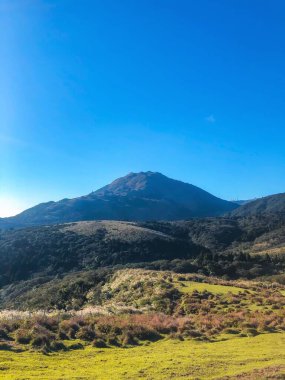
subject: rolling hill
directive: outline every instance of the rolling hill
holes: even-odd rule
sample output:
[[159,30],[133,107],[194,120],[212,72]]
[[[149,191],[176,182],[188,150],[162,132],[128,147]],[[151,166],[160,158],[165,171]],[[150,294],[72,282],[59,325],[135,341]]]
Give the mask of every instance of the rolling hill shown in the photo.
[[[76,271],[83,271],[105,267],[124,266],[164,268],[185,272],[190,271],[194,272],[201,271],[206,274],[229,275],[235,278],[242,274],[252,276],[243,270],[247,271],[261,262],[262,266],[256,270],[256,275],[274,271],[278,273],[279,267],[272,262],[284,253],[285,241],[285,219],[278,215],[274,216],[232,218],[220,217],[168,222],[163,221],[145,222],[99,221],[88,221],[10,230],[0,232],[0,286],[37,278],[54,277]],[[269,262],[263,263],[266,254],[270,256]]]
[[205,249],[185,239],[180,239],[165,233],[132,223],[113,221],[89,221],[57,225],[34,227],[3,232],[0,236],[0,286],[6,284],[39,276],[54,276],[64,273],[81,270],[131,263],[148,262],[158,260],[169,260],[177,258],[186,258],[196,255]]
[[23,227],[27,226],[53,224],[87,220],[118,220],[133,221],[156,220],[170,220],[189,219],[195,217],[217,216],[233,210],[239,206],[234,203],[220,199],[197,187],[183,182],[171,179],[159,173],[149,172],[131,173],[124,177],[117,179],[110,184],[88,195],[72,199],[64,199],[60,201],[43,203],[29,209],[13,217],[0,219],[0,228]]

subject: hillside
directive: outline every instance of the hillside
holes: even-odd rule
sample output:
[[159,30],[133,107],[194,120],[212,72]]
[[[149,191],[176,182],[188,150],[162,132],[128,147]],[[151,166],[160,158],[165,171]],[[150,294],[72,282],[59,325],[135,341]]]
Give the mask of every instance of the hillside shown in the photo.
[[37,275],[53,276],[71,271],[109,266],[120,264],[146,262],[158,260],[170,260],[176,258],[186,258],[197,255],[203,248],[185,239],[178,239],[164,233],[140,226],[134,223],[111,221],[100,221],[96,222],[82,222],[52,226],[36,227],[3,232],[0,236],[0,285],[31,278]]
[[285,213],[285,193],[277,194],[261,198],[255,200],[242,205],[237,209],[232,211],[230,215],[233,216],[238,216],[240,217],[253,215],[264,214]]
[[[63,378],[74,379],[78,377],[108,379],[112,378],[125,379],[145,378],[154,379],[266,379],[281,379],[284,373],[285,285],[254,281],[232,281],[192,274],[178,274],[168,271],[154,271],[135,269],[124,269],[108,275],[101,273],[101,278],[93,272],[69,275],[64,284],[73,281],[72,292],[66,287],[57,288],[59,280],[54,280],[53,286],[44,285],[41,292],[36,288],[31,289],[30,293],[17,299],[27,306],[27,311],[7,310],[0,312],[0,343],[1,377],[9,379],[40,378],[56,379]],[[101,282],[95,287],[84,288],[87,282],[93,279]],[[59,303],[61,294],[64,303]]]
[[2,286],[2,297],[7,298],[10,294],[14,299],[18,293],[53,280],[63,278],[69,273],[94,270],[107,267],[112,270],[121,267],[135,267],[174,271],[182,273],[200,273],[237,278],[244,277],[253,278],[266,275],[278,275],[285,269],[285,218],[277,216],[237,218],[210,218],[171,222],[145,222],[89,221],[5,231],[0,232],[0,286]]
[[183,182],[171,179],[159,173],[148,172],[131,173],[88,195],[72,199],[64,199],[60,201],[43,203],[29,209],[13,217],[0,219],[0,228],[23,227],[27,226],[53,224],[87,220],[123,220],[127,221],[162,220],[171,220],[188,219],[195,217],[217,216],[233,210],[239,206],[234,203],[220,199],[197,187]]
[[[227,280],[211,276],[211,277],[199,274],[178,274],[174,272],[130,268],[124,269],[106,269],[90,270],[70,273],[64,276],[53,277],[38,280],[32,279],[28,281],[13,284],[0,289],[0,309],[24,310],[77,310],[90,308],[94,313],[98,312],[104,314],[112,313],[153,312],[173,313],[174,309],[180,314],[190,313],[190,308],[199,307],[193,298],[186,313],[185,302],[189,294],[197,291],[202,293],[206,292],[227,297],[229,292],[235,295],[242,293],[244,297],[240,297],[240,304],[235,307],[246,309],[253,303],[258,310],[258,294],[263,291],[264,283],[260,281],[240,280]],[[281,295],[285,296],[285,285],[275,283],[274,289],[280,288]],[[254,297],[253,292],[249,293],[244,291],[254,288]],[[271,300],[267,299],[264,304],[270,305]],[[285,304],[285,297],[281,301]],[[177,305],[180,298],[181,303]]]

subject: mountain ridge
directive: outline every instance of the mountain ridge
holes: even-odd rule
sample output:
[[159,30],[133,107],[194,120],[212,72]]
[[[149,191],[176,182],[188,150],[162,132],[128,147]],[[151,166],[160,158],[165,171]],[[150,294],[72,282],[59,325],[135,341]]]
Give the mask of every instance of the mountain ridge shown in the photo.
[[242,205],[237,209],[232,211],[229,215],[239,217],[257,215],[257,214],[280,213],[285,213],[285,193],[279,193],[277,194],[271,195],[253,200],[253,201],[246,203]]
[[196,217],[218,216],[231,211],[238,207],[235,203],[221,199],[191,184],[169,178],[160,173],[148,171],[149,172],[130,173],[87,195],[71,199],[63,199],[57,202],[45,202],[28,209],[13,217],[0,219],[0,228],[22,227],[38,225],[64,223],[85,220],[135,220],[139,221],[150,220],[171,220],[188,219]]

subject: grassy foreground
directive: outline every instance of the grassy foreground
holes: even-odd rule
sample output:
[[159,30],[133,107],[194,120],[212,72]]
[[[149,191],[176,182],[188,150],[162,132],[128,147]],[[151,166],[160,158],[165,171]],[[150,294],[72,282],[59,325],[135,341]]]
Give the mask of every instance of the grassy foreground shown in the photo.
[[[172,379],[285,379],[285,309],[284,284],[247,281],[230,281],[193,274],[181,274],[133,269],[118,270],[100,289],[101,315],[93,302],[95,290],[89,290],[86,297],[90,304],[90,309],[60,313],[54,310],[49,313],[33,313],[7,310],[0,313],[0,379],[16,380],[33,379],[96,379],[100,380],[125,379],[151,379],[155,380]],[[92,305],[96,308],[93,314]],[[62,292],[62,297],[68,293]]]
[[237,378],[266,378],[266,372],[270,373],[271,378],[278,374],[285,375],[285,333],[272,333],[251,337],[237,338],[216,342],[199,342],[191,340],[180,341],[176,340],[164,340],[146,345],[132,348],[110,348],[100,349],[88,346],[80,350],[54,353],[47,355],[37,352],[26,351],[20,353],[0,351],[0,379],[101,379],[135,379],[139,378],[148,379],[211,379],[234,378],[241,374],[252,374],[248,377],[241,376]]

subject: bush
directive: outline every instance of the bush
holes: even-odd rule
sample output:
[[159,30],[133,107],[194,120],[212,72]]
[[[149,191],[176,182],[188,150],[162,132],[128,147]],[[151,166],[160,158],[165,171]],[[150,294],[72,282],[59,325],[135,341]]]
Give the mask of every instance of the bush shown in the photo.
[[84,349],[84,346],[80,343],[75,343],[71,345],[68,347],[68,349],[73,350]]
[[107,346],[105,341],[101,339],[95,339],[92,343],[93,347],[100,348],[106,348]]
[[171,333],[169,336],[169,338],[174,339],[181,340],[179,341],[184,341],[184,338],[181,334],[177,333]]
[[120,344],[116,336],[110,336],[112,337],[108,337],[107,342],[109,345],[114,346],[120,346]]
[[50,347],[51,350],[56,351],[61,351],[61,350],[65,351],[67,349],[65,345],[64,344],[64,343],[56,341],[52,341],[54,342],[51,342]]
[[69,338],[74,339],[75,339],[77,331],[78,331],[80,327],[79,326],[75,321],[71,319],[72,320],[64,320],[60,323],[59,327],[62,332],[66,334]]
[[32,338],[31,332],[29,330],[23,329],[19,329],[16,331],[15,338],[16,342],[22,344],[29,344]]
[[58,338],[64,340],[68,340],[69,338],[69,337],[64,331],[60,330],[59,330],[58,334]]
[[138,343],[138,340],[135,338],[134,337],[132,334],[128,333],[124,333],[121,337],[121,342],[122,346],[135,345],[139,344]]
[[139,331],[134,331],[134,334],[137,339],[141,340],[156,341],[162,338],[162,337],[158,332],[153,329],[143,327],[139,329],[137,330]]
[[32,339],[31,344],[34,347],[49,347],[51,342],[48,336],[44,335],[39,335]]
[[224,331],[224,333],[229,334],[238,334],[241,332],[237,329],[231,328],[226,328]]
[[254,328],[248,328],[246,331],[247,336],[254,336],[258,335],[258,331]]
[[9,338],[9,336],[5,330],[0,328],[0,339],[5,340],[12,340],[10,336]]
[[5,343],[0,343],[0,351],[2,350],[6,351],[10,351],[12,348],[9,344]]
[[76,337],[79,339],[81,339],[87,341],[93,341],[96,335],[95,333],[90,326],[84,326],[79,329],[80,330],[76,333]]
[[194,338],[200,338],[203,334],[200,332],[196,330],[192,329],[186,329],[188,330],[184,330],[183,333],[184,336]]

